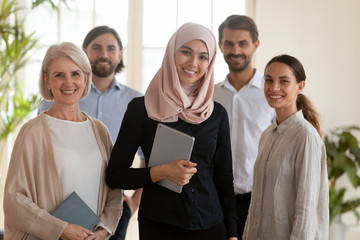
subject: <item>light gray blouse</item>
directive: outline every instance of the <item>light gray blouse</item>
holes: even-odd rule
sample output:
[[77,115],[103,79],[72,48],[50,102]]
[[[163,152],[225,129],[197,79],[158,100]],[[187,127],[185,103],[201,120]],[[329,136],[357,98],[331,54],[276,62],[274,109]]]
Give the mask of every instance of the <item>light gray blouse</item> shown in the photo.
[[279,125],[275,123],[265,130],[260,140],[258,156],[254,168],[254,180],[251,204],[243,236],[243,240],[268,239],[286,240],[293,239],[304,239],[308,240],[317,239],[328,239],[329,213],[329,204],[328,183],[325,146],[317,131],[308,121],[304,119],[301,109]]

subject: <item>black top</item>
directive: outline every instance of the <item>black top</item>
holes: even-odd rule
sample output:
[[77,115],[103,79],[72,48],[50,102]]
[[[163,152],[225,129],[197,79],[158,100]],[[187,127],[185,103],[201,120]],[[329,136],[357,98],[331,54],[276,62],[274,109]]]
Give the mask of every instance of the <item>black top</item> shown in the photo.
[[147,167],[158,122],[147,117],[143,96],[132,100],[129,104],[122,123],[119,134],[112,152],[107,171],[106,181],[110,188],[132,189],[143,188],[142,197],[138,217],[162,223],[171,224],[189,230],[202,230],[219,224],[224,220],[229,237],[237,236],[235,205],[235,198],[234,194],[230,137],[228,119],[226,111],[221,105],[215,102],[212,115],[205,121],[199,124],[190,124],[180,119],[176,122],[164,123],[196,138],[190,160],[197,164],[197,172],[193,176],[188,184],[184,186],[181,195],[152,182],[150,175],[150,168],[131,168],[134,156],[139,146],[142,147]]

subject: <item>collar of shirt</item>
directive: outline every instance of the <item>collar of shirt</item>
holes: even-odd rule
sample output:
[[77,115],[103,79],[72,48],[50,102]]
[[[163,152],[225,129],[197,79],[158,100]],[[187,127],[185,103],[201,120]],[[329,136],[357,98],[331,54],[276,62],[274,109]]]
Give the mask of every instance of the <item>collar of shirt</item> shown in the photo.
[[[122,87],[120,83],[115,79],[117,78],[114,78],[111,85],[107,90],[106,92],[110,90],[111,89],[120,90]],[[101,94],[102,92],[98,90],[93,82],[91,84],[91,88],[96,91],[96,92]]]
[[296,122],[303,118],[304,118],[302,111],[303,110],[299,110],[284,121],[280,124],[279,125],[276,121],[271,127],[271,130],[275,130],[280,134],[281,134],[292,125]]
[[[250,80],[249,83],[244,86],[245,87],[249,88],[251,87],[255,87],[261,89],[262,87],[263,81],[263,77],[259,77],[260,74],[258,70],[256,69],[255,68],[255,72],[253,76]],[[228,74],[225,79],[220,85],[222,87],[224,87],[234,92],[237,92],[233,85],[229,82]]]

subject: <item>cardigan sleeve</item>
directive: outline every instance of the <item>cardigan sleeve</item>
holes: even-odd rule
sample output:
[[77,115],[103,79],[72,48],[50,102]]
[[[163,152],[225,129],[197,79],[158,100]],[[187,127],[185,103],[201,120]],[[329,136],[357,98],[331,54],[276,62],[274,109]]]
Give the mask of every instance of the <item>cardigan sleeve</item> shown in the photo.
[[30,124],[23,127],[20,131],[14,144],[5,185],[4,200],[5,230],[9,233],[9,236],[21,233],[35,236],[41,239],[52,239],[57,240],[65,228],[67,223],[52,216],[49,212],[53,210],[62,201],[62,194],[50,191],[49,190],[54,185],[60,187],[55,167],[50,159],[50,145],[45,136],[44,131],[38,121],[38,125]]
[[109,132],[106,126],[98,120],[91,118],[92,122],[94,123],[95,127],[96,136],[99,136],[98,143],[103,156],[103,166],[102,173],[100,181],[101,185],[101,190],[100,199],[103,199],[98,204],[102,204],[99,215],[102,223],[114,233],[115,231],[122,213],[123,193],[121,189],[116,189],[112,190],[106,185],[105,180],[105,173],[106,169],[113,145]]

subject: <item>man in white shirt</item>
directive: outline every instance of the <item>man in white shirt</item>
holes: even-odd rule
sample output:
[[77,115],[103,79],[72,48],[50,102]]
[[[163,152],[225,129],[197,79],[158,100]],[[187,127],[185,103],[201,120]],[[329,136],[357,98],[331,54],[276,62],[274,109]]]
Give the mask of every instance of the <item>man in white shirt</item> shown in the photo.
[[[123,57],[123,46],[119,35],[115,30],[107,26],[99,26],[92,29],[86,36],[82,46],[90,61],[92,68],[92,85],[88,96],[79,102],[80,109],[91,116],[96,118],[103,122],[109,130],[113,143],[115,143],[128,103],[135,97],[139,97],[143,95],[139,92],[118,82],[115,76],[124,68]],[[124,195],[123,213],[114,236],[111,237],[111,240],[124,240],[129,221],[131,216],[136,210],[139,207],[142,189],[137,189],[131,197]],[[42,101],[38,113],[50,109],[54,102]],[[144,168],[145,164],[144,157],[140,149],[138,152],[142,160],[140,165]]]
[[262,133],[275,119],[275,111],[268,104],[265,98],[263,90],[264,80],[263,75],[252,66],[252,58],[259,45],[257,26],[251,18],[241,15],[230,15],[219,27],[219,47],[229,68],[229,73],[223,81],[215,85],[214,96],[214,100],[222,104],[226,109],[229,117],[232,153],[234,182],[234,189],[237,201],[236,209],[238,218],[238,237],[241,238],[245,224],[251,199],[251,195],[253,180],[253,168],[257,156],[259,139]]

